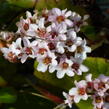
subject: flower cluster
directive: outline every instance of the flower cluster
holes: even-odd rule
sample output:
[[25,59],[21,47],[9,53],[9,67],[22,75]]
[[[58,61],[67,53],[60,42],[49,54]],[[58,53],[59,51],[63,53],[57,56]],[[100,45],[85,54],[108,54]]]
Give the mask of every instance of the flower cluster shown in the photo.
[[68,94],[64,92],[63,93],[63,94],[65,97],[66,98],[65,103],[69,105],[69,107],[72,107],[72,103],[80,103],[78,102],[82,99],[83,100],[87,100],[89,96],[93,101],[92,104],[94,105],[94,109],[109,109],[109,77],[102,75],[101,75],[97,78],[93,80],[91,79],[92,77],[92,75],[90,74],[86,76],[86,80],[82,80],[78,82],[76,81],[75,80],[75,85],[76,87],[70,89]]
[[57,8],[54,8],[51,10],[44,9],[40,14],[37,10],[33,15],[31,13],[27,11],[26,14],[26,18],[21,17],[20,21],[17,23],[18,29],[16,33],[14,33],[14,35],[10,33],[6,33],[6,32],[1,34],[3,39],[5,40],[9,39],[10,40],[14,38],[11,36],[14,36],[15,41],[12,41],[12,43],[8,43],[6,46],[1,48],[2,53],[3,53],[5,58],[9,60],[11,62],[16,62],[19,60],[23,63],[29,58],[31,58],[36,59],[38,63],[37,70],[43,72],[49,70],[50,74],[56,71],[56,74],[58,78],[63,78],[65,74],[71,77],[75,75],[76,74],[81,76],[82,72],[87,72],[88,68],[82,64],[83,60],[87,58],[87,53],[91,52],[91,48],[86,45],[86,40],[78,36],[78,32],[80,31],[81,26],[88,24],[84,21],[86,21],[88,17],[88,15],[86,15],[82,18],[79,14],[76,13],[71,11],[67,11],[67,9],[61,10]]

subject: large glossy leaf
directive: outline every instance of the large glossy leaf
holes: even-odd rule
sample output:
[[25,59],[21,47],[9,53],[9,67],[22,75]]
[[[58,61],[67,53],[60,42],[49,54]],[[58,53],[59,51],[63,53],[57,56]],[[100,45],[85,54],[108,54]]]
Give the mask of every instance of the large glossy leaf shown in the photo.
[[86,101],[81,101],[76,105],[80,108],[78,109],[85,109],[85,108],[89,109],[93,109],[92,101],[93,100],[89,99]]

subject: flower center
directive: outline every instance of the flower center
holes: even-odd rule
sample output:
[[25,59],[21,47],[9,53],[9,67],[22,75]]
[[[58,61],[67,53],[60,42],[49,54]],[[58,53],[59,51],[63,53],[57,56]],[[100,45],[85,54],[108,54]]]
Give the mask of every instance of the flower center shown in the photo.
[[55,19],[59,22],[57,23],[60,23],[65,20],[65,17],[61,15],[62,16],[59,16]]
[[69,64],[65,62],[62,63],[62,68],[65,69],[67,69],[69,66]]
[[100,96],[96,96],[95,99],[96,104],[97,103],[101,103],[102,102],[102,98]]
[[81,95],[84,95],[86,92],[85,88],[79,88],[78,92],[80,96]]
[[52,43],[48,43],[48,46],[50,50],[54,50],[55,49],[55,45]]
[[73,45],[73,41],[71,40],[67,40],[66,43],[67,46],[71,47]]
[[27,23],[25,23],[23,27],[26,32],[29,28],[29,24]]
[[80,46],[77,47],[77,52],[80,53],[84,52],[83,51],[83,48]]
[[45,38],[46,30],[44,29],[38,29],[37,34],[38,32],[38,36],[43,38],[44,36]]
[[44,48],[40,48],[38,52],[39,54],[44,55],[45,51],[46,52],[48,51]]
[[14,53],[10,52],[9,54],[8,52],[8,57],[11,58],[15,57],[14,56]]
[[44,57],[43,63],[48,65],[49,64],[52,62],[52,58],[50,57],[46,57],[45,59]]
[[25,50],[26,54],[28,55],[32,54],[32,52],[31,48],[27,47]]
[[54,31],[55,32],[51,32],[52,39],[53,38],[54,38],[58,36],[58,33]]
[[105,83],[101,82],[99,83],[98,84],[98,89],[102,89],[105,88]]
[[80,27],[83,23],[83,21],[78,21],[77,23],[76,21],[76,26]]
[[76,63],[75,62],[72,66],[72,68],[76,70],[77,71],[78,70],[80,65]]
[[13,54],[15,53],[10,52],[9,54],[8,52],[9,61],[12,62],[17,62],[17,57]]

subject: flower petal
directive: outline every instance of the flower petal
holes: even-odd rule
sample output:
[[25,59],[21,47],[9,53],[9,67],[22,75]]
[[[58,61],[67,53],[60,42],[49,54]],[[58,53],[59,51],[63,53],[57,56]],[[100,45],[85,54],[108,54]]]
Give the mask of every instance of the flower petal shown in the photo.
[[45,72],[47,70],[48,66],[42,63],[39,63],[37,67],[37,70],[43,72]]
[[60,79],[64,77],[65,73],[64,71],[59,71],[61,70],[57,71],[57,78],[59,78]]

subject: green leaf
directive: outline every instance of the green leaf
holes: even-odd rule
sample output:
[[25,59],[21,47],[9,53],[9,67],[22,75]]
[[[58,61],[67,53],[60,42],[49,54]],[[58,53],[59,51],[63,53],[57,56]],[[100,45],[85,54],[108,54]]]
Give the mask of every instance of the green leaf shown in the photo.
[[91,58],[87,58],[84,62],[85,65],[89,68],[89,72],[87,73],[92,73],[93,77],[94,78],[98,77],[101,73],[102,74],[109,76],[109,61],[103,58],[99,58],[89,57]]
[[93,100],[89,99],[86,101],[81,101],[76,105],[80,108],[78,109],[85,109],[85,107],[88,109],[93,109],[92,101]]
[[34,5],[36,0],[7,0],[9,4],[15,5],[20,7],[27,8],[32,8]]
[[12,89],[10,88],[4,88],[0,89],[0,103],[14,103],[16,100],[16,96]]

